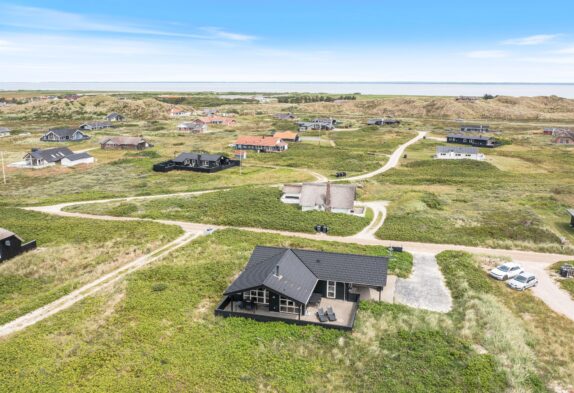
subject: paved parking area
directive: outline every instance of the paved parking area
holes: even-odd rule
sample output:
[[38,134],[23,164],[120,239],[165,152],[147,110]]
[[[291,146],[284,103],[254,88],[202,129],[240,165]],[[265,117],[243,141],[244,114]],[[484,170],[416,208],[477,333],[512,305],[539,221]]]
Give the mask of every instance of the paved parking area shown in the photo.
[[410,277],[406,279],[398,278],[396,282],[396,287],[394,299],[395,303],[398,303],[413,307],[439,312],[449,312],[452,308],[452,300],[450,292],[446,286],[443,276],[439,268],[434,254],[413,253],[413,271]]

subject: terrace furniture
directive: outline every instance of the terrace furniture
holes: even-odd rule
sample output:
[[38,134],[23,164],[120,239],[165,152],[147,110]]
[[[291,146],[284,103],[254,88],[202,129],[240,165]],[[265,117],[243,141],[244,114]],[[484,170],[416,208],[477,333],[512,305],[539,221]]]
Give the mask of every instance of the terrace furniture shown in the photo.
[[327,316],[326,318],[325,313],[323,309],[324,308],[319,308],[316,314],[320,322],[325,323],[323,322],[327,322]]
[[330,305],[327,309],[327,316],[330,322],[331,321],[337,321],[336,316],[331,306]]

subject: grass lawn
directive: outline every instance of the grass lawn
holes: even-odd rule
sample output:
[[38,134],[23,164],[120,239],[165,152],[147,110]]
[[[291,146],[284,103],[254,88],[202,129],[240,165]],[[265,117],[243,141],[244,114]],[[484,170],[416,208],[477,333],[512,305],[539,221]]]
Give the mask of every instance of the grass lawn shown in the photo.
[[0,343],[0,355],[5,361],[0,364],[0,383],[11,392],[102,391],[132,392],[152,389],[157,392],[183,391],[212,392],[253,392],[257,391],[314,392],[332,391],[425,392],[465,391],[498,392],[507,388],[507,379],[492,355],[478,353],[468,340],[460,338],[452,327],[448,316],[385,304],[361,303],[355,332],[351,334],[310,326],[299,327],[282,323],[261,323],[239,318],[215,318],[212,312],[224,289],[246,262],[253,247],[258,244],[311,248],[343,252],[384,253],[384,248],[339,244],[227,230],[201,239],[175,252],[163,261],[129,276],[127,283],[78,305]]
[[114,222],[58,217],[18,209],[0,208],[0,227],[13,231],[26,241],[37,239],[38,249],[24,254],[0,264],[0,324],[10,321],[32,310],[40,307],[70,292],[85,283],[95,279],[127,262],[147,253],[172,240],[182,233],[178,227],[146,222]]
[[[569,203],[568,191],[574,182],[574,178],[565,177],[559,186],[547,173],[532,173],[526,176],[518,171],[502,170],[490,162],[433,160],[429,158],[436,144],[428,140],[413,146],[402,166],[377,177],[375,181],[366,187],[365,199],[390,199],[389,214],[384,225],[378,232],[379,237],[386,239],[507,248],[527,249],[563,253],[574,253],[574,248],[567,242],[563,242],[562,237],[574,241],[574,232],[567,227],[565,208]],[[491,149],[486,154],[497,155]]]
[[351,235],[361,231],[370,221],[372,216],[360,217],[348,215],[314,211],[302,212],[298,206],[285,204],[280,201],[281,190],[271,187],[242,187],[230,190],[190,197],[180,197],[135,201],[80,205],[67,207],[67,211],[118,216],[126,216],[146,218],[176,220],[241,227],[255,227],[296,232],[303,232],[312,233],[316,224],[328,225],[331,235]]

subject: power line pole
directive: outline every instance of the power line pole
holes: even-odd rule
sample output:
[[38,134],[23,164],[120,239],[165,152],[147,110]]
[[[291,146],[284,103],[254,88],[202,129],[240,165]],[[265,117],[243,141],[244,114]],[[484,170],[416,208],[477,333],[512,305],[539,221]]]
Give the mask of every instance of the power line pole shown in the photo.
[[2,168],[3,178],[3,183],[6,184],[6,176],[4,162],[3,152],[0,152],[0,159]]

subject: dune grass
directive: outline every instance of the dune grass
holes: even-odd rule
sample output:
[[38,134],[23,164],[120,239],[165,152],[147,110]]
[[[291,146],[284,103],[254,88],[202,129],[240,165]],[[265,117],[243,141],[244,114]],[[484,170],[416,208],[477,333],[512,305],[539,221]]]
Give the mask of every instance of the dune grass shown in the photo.
[[360,217],[342,214],[314,211],[303,212],[298,205],[285,204],[280,201],[281,193],[280,189],[269,187],[242,187],[231,190],[188,197],[173,197],[148,200],[79,205],[67,207],[67,211],[106,215],[175,220],[240,227],[254,227],[278,230],[313,233],[315,225],[320,224],[329,226],[329,234],[336,235],[350,235],[360,232],[371,220],[372,216]]
[[52,216],[40,213],[8,208],[0,208],[0,227],[6,228],[16,233],[26,241],[37,240],[38,249],[21,255],[0,265],[0,324],[7,322],[34,309],[42,306],[70,292],[81,285],[95,279],[127,262],[147,253],[176,238],[182,231],[178,227],[146,222],[111,222]]
[[322,242],[226,229],[199,240],[175,252],[164,260],[128,277],[126,285],[116,287],[114,291],[82,302],[73,308],[0,343],[0,355],[5,361],[0,364],[0,383],[12,392],[57,391],[103,391],[130,392],[152,388],[156,391],[247,392],[263,391],[312,392],[336,391],[423,392],[465,391],[499,392],[507,386],[506,379],[491,355],[477,354],[468,341],[459,338],[451,328],[448,316],[391,305],[362,303],[355,332],[350,334],[318,327],[289,325],[281,322],[261,323],[241,318],[221,318],[213,316],[213,309],[223,290],[246,262],[254,246],[259,244],[320,249],[331,251],[384,254],[384,248]]

